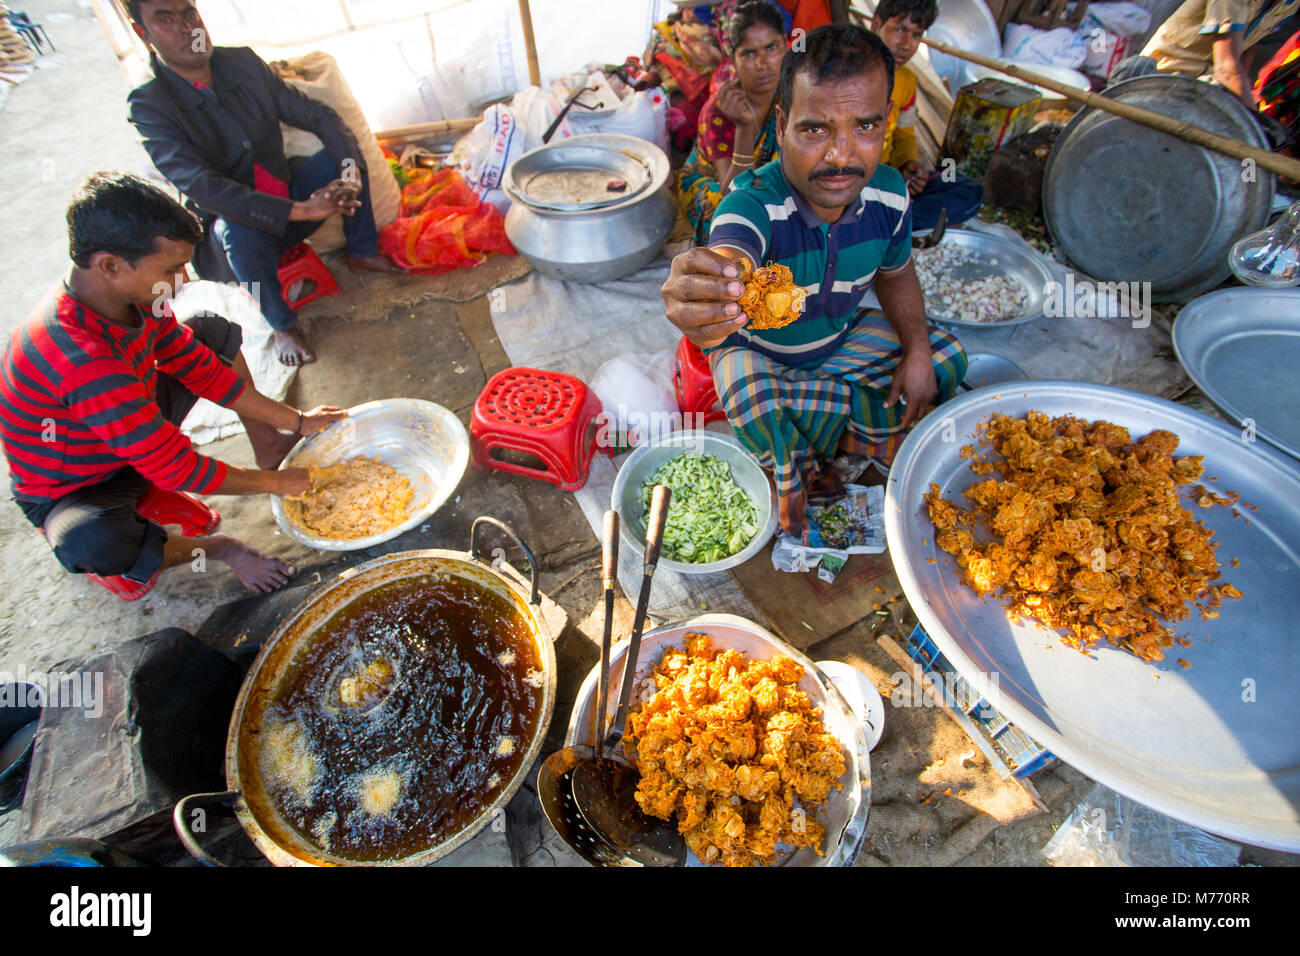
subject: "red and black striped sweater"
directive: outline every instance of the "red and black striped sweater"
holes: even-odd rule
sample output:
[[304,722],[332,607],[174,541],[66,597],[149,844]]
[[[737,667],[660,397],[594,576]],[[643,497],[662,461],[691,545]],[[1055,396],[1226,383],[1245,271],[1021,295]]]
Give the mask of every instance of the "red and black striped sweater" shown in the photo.
[[129,329],[107,321],[77,300],[62,286],[51,293],[13,334],[0,363],[0,435],[16,498],[37,501],[55,500],[79,488],[99,482],[128,463],[160,489],[212,493],[226,480],[225,464],[197,453],[177,427],[164,419],[155,401],[157,373],[163,372],[180,381],[192,393],[229,407],[247,384],[174,319],[168,307],[160,317],[138,308],[139,326]]

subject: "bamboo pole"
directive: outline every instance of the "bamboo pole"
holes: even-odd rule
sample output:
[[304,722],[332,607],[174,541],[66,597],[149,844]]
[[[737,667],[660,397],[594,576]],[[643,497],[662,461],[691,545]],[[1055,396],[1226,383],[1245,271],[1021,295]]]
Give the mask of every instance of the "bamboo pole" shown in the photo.
[[1253,160],[1258,166],[1293,180],[1300,180],[1300,161],[1227,137],[1203,129],[1193,124],[1089,92],[1082,92],[1052,79],[1001,61],[959,49],[935,40],[923,37],[923,41],[934,50],[993,69],[1031,84],[1052,90],[1070,99],[1172,135],[1194,144],[1235,158]]
[[474,118],[470,117],[434,121],[377,131],[374,134],[377,140],[392,140],[408,138],[417,138],[438,133],[469,130],[482,121],[481,117]]
[[539,64],[529,4],[529,0],[518,0],[520,15],[526,50],[530,82],[531,86],[540,87],[541,81]]

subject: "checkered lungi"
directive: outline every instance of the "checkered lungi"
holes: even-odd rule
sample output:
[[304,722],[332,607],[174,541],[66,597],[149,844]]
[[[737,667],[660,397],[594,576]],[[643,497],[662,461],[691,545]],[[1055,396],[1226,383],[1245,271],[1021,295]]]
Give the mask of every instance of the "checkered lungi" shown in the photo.
[[[904,356],[896,332],[883,315],[862,315],[838,351],[815,369],[796,369],[745,347],[718,348],[708,353],[716,388],[734,434],[774,476],[779,500],[780,527],[797,537],[806,527],[806,486],[823,474],[822,468],[839,451],[891,461],[906,435],[900,424],[906,409],[901,401],[885,409],[894,371]],[[951,399],[964,378],[968,362],[964,349],[952,334],[931,329],[930,342],[938,389],[935,404]]]

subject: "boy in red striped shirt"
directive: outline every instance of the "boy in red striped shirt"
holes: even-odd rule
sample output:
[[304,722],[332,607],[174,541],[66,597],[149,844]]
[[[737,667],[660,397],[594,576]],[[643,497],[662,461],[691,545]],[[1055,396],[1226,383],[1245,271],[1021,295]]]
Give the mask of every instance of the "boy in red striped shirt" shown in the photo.
[[[9,465],[15,501],[34,525],[41,528],[60,562],[70,571],[147,582],[161,569],[188,562],[195,547],[230,567],[246,587],[262,593],[284,585],[293,572],[290,566],[225,534],[176,539],[135,512],[135,504],[148,487],[212,494],[300,494],[309,488],[307,469],[274,470],[300,435],[311,435],[346,413],[326,405],[305,413],[258,393],[240,351],[241,329],[218,315],[205,315],[178,324],[167,304],[202,233],[198,221],[170,197],[141,178],[125,173],[101,173],[91,176],[72,197],[67,212],[72,270],[12,336],[0,363],[0,440]],[[239,468],[198,454],[178,426],[200,396],[235,410],[246,428],[258,469]]]

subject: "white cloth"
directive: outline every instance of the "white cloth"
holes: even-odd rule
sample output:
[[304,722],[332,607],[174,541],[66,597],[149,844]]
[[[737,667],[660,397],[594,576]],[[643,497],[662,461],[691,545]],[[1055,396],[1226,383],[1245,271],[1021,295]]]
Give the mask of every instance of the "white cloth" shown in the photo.
[[[254,299],[238,286],[206,281],[187,282],[172,302],[172,310],[178,322],[205,312],[217,314],[240,326],[243,333],[242,351],[258,391],[272,399],[283,400],[295,376],[296,368],[281,364],[270,347],[271,329]],[[197,446],[243,432],[243,427],[234,411],[201,398],[182,424],[182,430]]]

